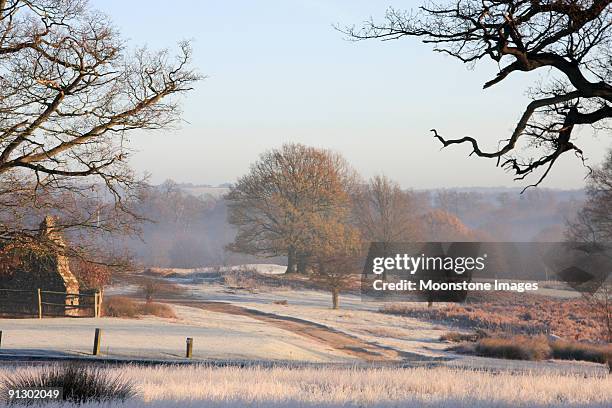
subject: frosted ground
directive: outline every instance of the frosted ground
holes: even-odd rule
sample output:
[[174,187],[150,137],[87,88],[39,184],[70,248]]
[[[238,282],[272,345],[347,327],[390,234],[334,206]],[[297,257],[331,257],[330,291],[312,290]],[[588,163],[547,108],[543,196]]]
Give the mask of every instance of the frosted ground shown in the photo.
[[[122,403],[96,404],[82,404],[83,408],[105,407],[134,408],[180,407],[235,408],[241,407],[274,408],[307,407],[367,407],[378,408],[447,407],[451,408],[486,407],[609,407],[612,402],[612,377],[587,377],[580,375],[537,375],[529,373],[519,374],[458,371],[446,368],[376,369],[343,369],[233,368],[210,368],[198,366],[185,366],[145,367],[126,366],[110,369],[135,383],[139,397]],[[0,375],[10,370],[0,367]],[[38,368],[17,368],[32,371]],[[57,404],[48,406],[70,406]]]
[[[172,304],[178,319],[147,317],[136,319],[107,318],[93,319],[0,319],[0,328],[3,332],[3,343],[0,349],[0,358],[19,358],[28,356],[81,357],[91,356],[94,328],[103,329],[101,350],[104,357],[122,359],[184,360],[185,338],[194,337],[194,360],[234,360],[351,364],[364,362],[364,356],[338,346],[343,339],[310,336],[308,328],[300,332],[284,325],[282,319],[297,319],[349,337],[357,342],[355,347],[370,346],[386,360],[393,363],[433,362],[454,367],[515,369],[561,372],[603,373],[607,370],[601,364],[550,361],[546,362],[515,362],[458,355],[444,350],[449,345],[439,341],[440,335],[448,331],[447,327],[407,317],[378,313],[381,303],[365,302],[356,294],[341,294],[341,310],[331,310],[330,294],[323,291],[303,289],[260,287],[255,290],[231,289],[212,277],[219,268],[185,269],[164,270],[161,276],[186,288],[181,305]],[[236,314],[230,311],[222,312],[201,307],[202,302],[223,302],[229,305],[269,314],[278,319],[272,324],[256,317]],[[277,265],[257,265],[258,272],[266,274],[280,274],[285,267]],[[120,286],[107,290],[107,295],[134,293],[136,286]],[[241,267],[231,267],[223,272],[239,271]]]
[[[356,294],[341,295],[341,310],[330,310],[330,293],[315,290],[261,287],[254,290],[228,288],[209,275],[217,269],[165,270],[165,278],[186,288],[181,305],[172,300],[177,319],[146,317],[138,319],[105,318],[95,319],[0,319],[3,341],[0,350],[0,376],[19,370],[38,370],[23,363],[12,364],[10,360],[22,360],[37,356],[44,358],[90,358],[94,328],[103,328],[102,358],[177,361],[184,362],[185,337],[194,337],[194,361],[212,360],[217,366],[188,365],[110,366],[111,370],[134,382],[138,390],[138,398],[121,403],[83,404],[84,408],[117,407],[121,408],[196,407],[231,408],[348,407],[397,408],[428,407],[606,407],[612,405],[612,378],[602,364],[551,361],[537,362],[499,360],[456,355],[444,350],[447,346],[438,339],[448,328],[406,317],[377,313],[381,303],[365,302]],[[286,322],[305,322],[388,352],[383,354],[386,360],[372,367],[359,354],[349,353],[333,344],[333,339],[319,339],[282,326]],[[123,285],[109,290],[108,295],[134,293],[136,286]],[[257,266],[261,273],[281,274],[283,267],[276,265]],[[233,313],[233,309],[254,311],[261,314],[253,316]],[[270,315],[278,325],[265,322]],[[246,367],[236,366],[248,361]]]

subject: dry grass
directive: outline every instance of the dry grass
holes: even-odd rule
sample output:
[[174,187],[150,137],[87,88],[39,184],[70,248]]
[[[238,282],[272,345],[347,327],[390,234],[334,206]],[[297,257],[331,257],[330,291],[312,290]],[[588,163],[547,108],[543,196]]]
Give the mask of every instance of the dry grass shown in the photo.
[[449,331],[451,332],[447,332],[440,336],[440,341],[444,341],[456,343],[465,342],[475,342],[483,338],[488,337],[488,334],[482,331],[478,331],[475,333],[464,333],[453,331]]
[[547,340],[544,336],[533,337],[521,336],[517,336],[510,338],[486,338],[479,340],[476,344],[474,349],[475,353],[482,356],[507,359],[524,360],[542,360],[550,358],[552,352]]
[[[249,367],[245,368],[230,367],[214,368],[199,366],[186,366],[180,367],[164,366],[152,367],[123,366],[110,369],[111,373],[120,373],[128,380],[132,380],[139,391],[139,397],[125,402],[115,402],[111,405],[88,403],[81,405],[82,408],[115,407],[123,408],[194,407],[235,408],[241,407],[264,408],[366,407],[387,408],[446,407],[450,408],[517,407],[603,407],[612,405],[612,377],[586,377],[582,375],[560,375],[531,373],[519,374],[464,371],[445,368],[375,369],[306,368],[302,369]],[[38,371],[41,367],[17,369],[19,371]],[[8,368],[0,368],[0,375],[7,372]]]
[[138,314],[138,304],[131,299],[126,297],[120,296],[113,296],[105,299],[102,310],[104,316],[113,317],[135,318]]
[[459,342],[463,341],[476,343],[472,344],[463,344],[458,347],[450,348],[459,352],[475,354],[488,357],[523,360],[538,360],[551,359],[585,361],[605,364],[612,361],[612,344],[597,344],[560,340],[550,340],[542,335],[533,337],[525,336],[499,337],[487,337],[474,340],[468,336],[453,332],[444,335],[444,340]]
[[170,306],[166,304],[150,302],[146,302],[140,306],[139,311],[141,315],[152,315],[163,318],[171,318],[173,319],[177,317],[174,311]]
[[110,317],[133,318],[143,315],[152,315],[163,318],[176,318],[174,311],[169,305],[151,302],[141,303],[135,301],[129,298],[121,296],[114,296],[106,299],[103,305],[103,315]]
[[423,305],[415,306],[407,304],[389,304],[382,308],[380,312],[408,316],[472,330],[478,329],[494,332],[502,332],[508,334],[516,334],[533,335],[550,333],[566,339],[596,342],[605,339],[606,329],[594,310],[582,299],[558,299],[530,294],[513,294],[496,292],[490,294],[480,302],[461,304],[434,304],[432,308],[427,308]]
[[608,363],[612,362],[612,344],[590,344],[564,341],[560,340],[561,341],[555,341],[550,343],[553,358],[557,359],[589,361],[599,363]]

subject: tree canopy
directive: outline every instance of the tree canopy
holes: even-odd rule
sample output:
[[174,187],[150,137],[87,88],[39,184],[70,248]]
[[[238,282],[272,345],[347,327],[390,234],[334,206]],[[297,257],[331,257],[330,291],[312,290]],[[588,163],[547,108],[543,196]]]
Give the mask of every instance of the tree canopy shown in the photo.
[[337,235],[350,235],[344,222],[350,214],[351,196],[350,192],[354,183],[354,173],[342,157],[330,151],[297,144],[285,144],[280,148],[263,153],[257,162],[252,165],[249,173],[238,180],[226,197],[228,202],[229,222],[238,229],[235,241],[228,247],[233,251],[262,256],[288,256],[288,271],[298,270],[303,273],[313,254],[313,248],[325,247]]
[[188,42],[181,43],[175,58],[167,50],[151,51],[145,48],[131,49],[125,42],[108,17],[96,11],[84,0],[0,0],[0,240],[11,241],[34,236],[40,213],[59,215],[58,229],[93,229],[101,231],[124,230],[133,216],[127,203],[138,195],[138,180],[126,163],[129,156],[128,135],[135,129],[162,129],[177,123],[180,117],[179,95],[191,89],[200,76],[189,67],[191,52]]

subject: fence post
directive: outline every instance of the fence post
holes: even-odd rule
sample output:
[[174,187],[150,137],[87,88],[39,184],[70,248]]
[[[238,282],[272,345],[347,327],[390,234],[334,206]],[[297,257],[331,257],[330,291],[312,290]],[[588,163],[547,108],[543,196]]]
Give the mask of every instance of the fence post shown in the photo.
[[186,358],[192,358],[193,344],[193,338],[187,338],[186,341]]
[[41,289],[39,288],[37,289],[38,301],[38,311],[39,319],[42,319],[43,315],[42,310],[42,298]]
[[95,318],[99,317],[98,304],[98,293],[97,290],[94,294],[94,316]]
[[93,355],[96,356],[98,355],[100,351],[100,347],[101,339],[102,332],[100,328],[96,328],[95,331],[94,341],[93,350]]

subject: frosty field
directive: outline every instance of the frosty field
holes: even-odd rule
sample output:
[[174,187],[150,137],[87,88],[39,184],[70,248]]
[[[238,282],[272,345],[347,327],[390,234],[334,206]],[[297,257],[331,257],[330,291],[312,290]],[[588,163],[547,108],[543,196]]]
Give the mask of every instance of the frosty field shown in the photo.
[[[329,293],[311,288],[272,287],[263,285],[244,290],[222,282],[217,272],[206,270],[174,270],[157,278],[181,286],[184,290],[179,297],[156,298],[174,308],[176,318],[143,317],[135,318],[96,318],[0,319],[2,338],[0,376],[20,371],[38,370],[52,359],[112,360],[107,369],[133,382],[138,392],[138,397],[122,402],[83,404],[82,408],[215,407],[221,408],[358,407],[386,408],[395,407],[604,407],[612,405],[612,378],[603,364],[569,361],[514,361],[463,355],[447,350],[449,344],[439,340],[449,327],[406,316],[380,313],[381,303],[365,302],[355,293],[341,294],[341,310],[331,310]],[[107,291],[107,297],[119,294],[140,300],[137,285],[123,284]],[[102,328],[101,356],[91,357],[94,328]],[[193,360],[185,359],[185,337],[194,337]],[[275,277],[279,268],[268,264],[259,273]],[[133,364],[129,360],[148,363],[143,365]],[[64,408],[71,405],[46,405]]]
[[[200,366],[177,366],[143,367],[130,366],[110,369],[135,382],[139,394],[137,398],[122,403],[102,404],[83,404],[82,408],[115,407],[125,408],[190,407],[262,407],[288,408],[293,407],[400,407],[405,408],[420,407],[603,407],[612,405],[612,376],[592,377],[565,375],[509,374],[493,374],[484,372],[455,370],[446,368],[376,369],[342,369],[236,368],[208,368]],[[8,368],[0,369],[0,374],[7,374]],[[36,370],[36,368],[18,368],[18,370]],[[51,406],[69,407],[69,405],[55,404]]]

